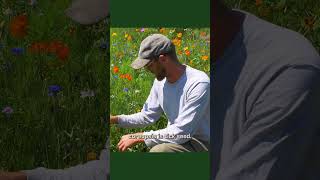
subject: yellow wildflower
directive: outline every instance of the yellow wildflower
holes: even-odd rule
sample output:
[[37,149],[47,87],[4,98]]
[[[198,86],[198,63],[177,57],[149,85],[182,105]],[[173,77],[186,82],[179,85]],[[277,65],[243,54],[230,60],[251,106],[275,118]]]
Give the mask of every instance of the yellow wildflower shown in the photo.
[[180,47],[181,45],[181,40],[176,38],[172,40],[172,43],[176,46]]
[[97,158],[97,154],[96,153],[91,151],[91,153],[90,151],[87,155],[87,161],[96,160]]
[[209,57],[205,55],[200,58],[203,60],[208,60]]
[[132,36],[130,35],[128,35],[127,40],[130,41],[132,40]]
[[164,34],[166,32],[165,28],[160,28],[159,32]]

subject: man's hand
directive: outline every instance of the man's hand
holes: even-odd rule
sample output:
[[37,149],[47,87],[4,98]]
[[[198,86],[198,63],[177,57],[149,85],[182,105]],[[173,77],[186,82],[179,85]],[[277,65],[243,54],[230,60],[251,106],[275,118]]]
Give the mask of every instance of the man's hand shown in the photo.
[[122,137],[117,146],[118,146],[118,148],[121,152],[125,151],[129,148],[133,146],[138,143],[144,142],[144,139],[142,138],[138,138],[138,136],[144,134],[142,133],[136,133],[134,134],[129,134],[122,136]]
[[21,172],[4,172],[0,171],[0,180],[27,180],[27,177],[25,173]]
[[110,124],[117,124],[118,122],[118,118],[119,117],[115,116],[110,115]]

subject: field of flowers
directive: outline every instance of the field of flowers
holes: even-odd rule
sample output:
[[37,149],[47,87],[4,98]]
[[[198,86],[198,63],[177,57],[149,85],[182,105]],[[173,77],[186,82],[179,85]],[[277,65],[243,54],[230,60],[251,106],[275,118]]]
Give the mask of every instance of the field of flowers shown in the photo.
[[[195,68],[203,71],[209,74],[210,68],[210,33],[209,28],[198,29],[168,28],[111,28],[110,33],[110,65],[110,111],[112,115],[125,114],[130,114],[140,112],[144,103],[147,98],[154,79],[153,75],[145,70],[135,70],[130,67],[131,62],[137,57],[141,41],[150,34],[159,33],[166,35],[175,45],[178,58],[181,62]],[[153,130],[166,127],[167,121],[163,115],[155,125],[149,127],[138,129],[125,129],[114,126],[110,126],[111,140],[110,147],[113,152],[117,151],[117,144],[122,136],[126,134],[137,132]],[[148,151],[147,146],[140,144],[128,150],[132,152],[144,152]]]
[[40,166],[51,168],[65,168],[89,160],[94,159],[103,147],[106,140],[107,128],[106,118],[108,106],[109,85],[108,76],[107,44],[108,24],[107,20],[91,26],[80,26],[64,15],[64,10],[71,4],[70,0],[43,1],[29,0],[22,1],[2,0],[0,4],[0,142],[0,170],[7,170],[12,171],[24,169],[30,169]]

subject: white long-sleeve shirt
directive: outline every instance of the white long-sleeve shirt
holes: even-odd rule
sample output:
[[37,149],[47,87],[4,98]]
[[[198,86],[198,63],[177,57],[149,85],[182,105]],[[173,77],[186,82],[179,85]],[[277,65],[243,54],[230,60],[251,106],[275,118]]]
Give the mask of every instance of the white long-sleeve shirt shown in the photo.
[[79,165],[65,169],[48,169],[41,167],[32,170],[28,170],[22,171],[27,174],[27,179],[30,180],[108,180],[109,172],[109,151],[108,147],[109,145],[109,141],[107,141],[106,144],[105,149],[102,150],[100,154],[99,160],[90,161],[84,164]]
[[210,79],[205,73],[188,66],[186,66],[186,69],[182,76],[174,83],[169,83],[166,78],[161,81],[155,79],[151,90],[146,102],[145,103],[141,112],[130,115],[119,115],[118,126],[131,128],[134,127],[144,127],[155,123],[160,117],[163,112],[164,112],[168,120],[167,128],[143,133],[143,137],[146,145],[149,147],[163,143],[168,143],[181,144],[187,141],[192,137],[196,138],[205,142],[209,142],[210,134]]

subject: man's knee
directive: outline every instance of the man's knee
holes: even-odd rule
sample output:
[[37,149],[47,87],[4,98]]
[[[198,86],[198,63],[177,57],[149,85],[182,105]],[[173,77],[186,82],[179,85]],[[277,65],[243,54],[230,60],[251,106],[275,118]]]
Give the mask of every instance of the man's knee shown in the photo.
[[156,145],[150,149],[150,152],[176,152],[173,147],[172,148],[170,143],[163,143],[165,144],[160,144]]

